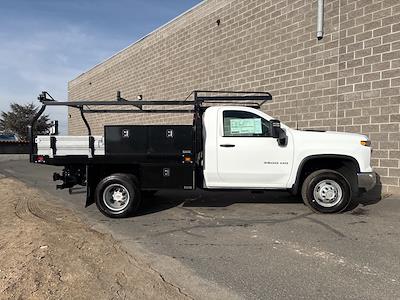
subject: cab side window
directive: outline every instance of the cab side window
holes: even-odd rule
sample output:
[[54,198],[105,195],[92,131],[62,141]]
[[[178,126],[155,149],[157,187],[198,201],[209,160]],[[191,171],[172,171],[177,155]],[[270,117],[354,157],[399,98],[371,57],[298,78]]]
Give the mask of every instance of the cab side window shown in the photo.
[[255,114],[250,112],[242,111],[224,111],[223,115],[224,137],[272,137],[272,126],[270,122]]

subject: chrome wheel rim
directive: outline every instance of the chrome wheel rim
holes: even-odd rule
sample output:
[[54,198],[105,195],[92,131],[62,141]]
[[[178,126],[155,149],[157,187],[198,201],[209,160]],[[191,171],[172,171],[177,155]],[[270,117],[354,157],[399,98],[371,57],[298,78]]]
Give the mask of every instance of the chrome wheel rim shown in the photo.
[[103,193],[103,201],[106,207],[112,211],[116,212],[124,210],[128,205],[130,200],[130,195],[128,190],[123,185],[117,184],[112,184],[105,189]]
[[342,189],[338,183],[332,180],[324,180],[320,182],[314,187],[313,195],[314,197],[314,201],[318,203],[320,206],[328,208],[333,207],[339,203],[342,199],[343,195],[343,193]]

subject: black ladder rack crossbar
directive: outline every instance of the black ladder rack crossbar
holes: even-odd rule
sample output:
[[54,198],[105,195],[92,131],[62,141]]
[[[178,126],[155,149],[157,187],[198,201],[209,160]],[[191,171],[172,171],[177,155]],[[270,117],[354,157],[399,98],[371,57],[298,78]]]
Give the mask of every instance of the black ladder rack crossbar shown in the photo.
[[192,106],[197,104],[201,104],[209,102],[220,103],[238,102],[239,100],[243,105],[245,101],[260,101],[259,106],[270,100],[264,96],[233,96],[229,98],[221,96],[208,96],[206,97],[198,97],[197,101],[189,100],[185,101],[181,100],[129,100],[117,102],[118,101],[74,101],[62,102],[47,100],[45,101],[41,101],[42,104],[48,106],[65,106],[78,108],[82,106],[140,106],[144,105],[149,106]]
[[125,100],[120,102],[114,101],[70,101],[66,102],[50,101],[41,101],[42,104],[48,106],[65,106],[79,108],[83,106],[133,106],[133,107],[141,105],[158,106],[180,106],[193,105],[196,103],[193,101],[187,101],[169,100],[171,101],[165,100]]
[[[261,106],[268,101],[272,100],[271,94],[266,92],[248,92],[226,91],[195,91],[190,95],[194,94],[194,100],[127,100],[121,97],[120,91],[117,94],[117,101],[101,101],[103,100],[95,101],[91,100],[85,101],[65,101],[61,102],[57,101],[46,92],[42,92],[38,98],[43,105],[50,106],[65,106],[79,108],[79,109],[85,106],[129,106],[141,109],[143,105],[150,106],[200,106],[205,103],[209,102],[225,104],[231,102],[233,103],[241,101],[244,106],[246,101],[253,101],[252,106],[254,106],[254,102],[258,102],[257,105]],[[209,96],[199,95],[202,93],[206,93],[219,94]],[[223,95],[221,94],[234,94],[232,95]],[[183,110],[186,112],[189,110],[185,109]],[[104,110],[100,111],[104,113]]]

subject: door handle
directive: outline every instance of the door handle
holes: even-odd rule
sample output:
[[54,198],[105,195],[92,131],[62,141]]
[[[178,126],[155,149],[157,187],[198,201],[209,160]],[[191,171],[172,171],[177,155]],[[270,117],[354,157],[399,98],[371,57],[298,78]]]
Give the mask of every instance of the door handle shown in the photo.
[[221,147],[232,148],[236,146],[232,144],[223,144],[219,146]]

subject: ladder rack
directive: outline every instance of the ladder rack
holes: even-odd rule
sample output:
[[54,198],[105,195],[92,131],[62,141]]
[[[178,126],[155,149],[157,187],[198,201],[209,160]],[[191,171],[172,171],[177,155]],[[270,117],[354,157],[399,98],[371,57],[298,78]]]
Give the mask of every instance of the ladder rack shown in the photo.
[[[136,100],[127,100],[121,97],[121,92],[117,91],[117,96],[115,100],[107,101],[97,101],[89,100],[85,101],[81,100],[77,101],[56,101],[49,93],[45,91],[40,94],[38,98],[42,105],[40,109],[33,119],[28,129],[28,135],[30,139],[31,160],[35,150],[34,133],[33,129],[37,121],[45,110],[47,106],[64,106],[78,109],[82,119],[88,131],[88,135],[91,142],[92,131],[84,113],[94,114],[92,113],[140,113],[138,114],[149,113],[153,114],[160,113],[194,113],[195,117],[199,117],[203,111],[207,108],[207,104],[215,105],[216,104],[232,104],[259,108],[268,101],[272,101],[272,95],[267,92],[226,91],[216,91],[198,90],[192,92],[186,100],[142,100],[141,96]],[[97,107],[112,106],[124,107],[126,109],[119,109],[99,108]],[[165,106],[172,107],[171,109],[165,109]],[[187,99],[193,95],[193,100]]]

